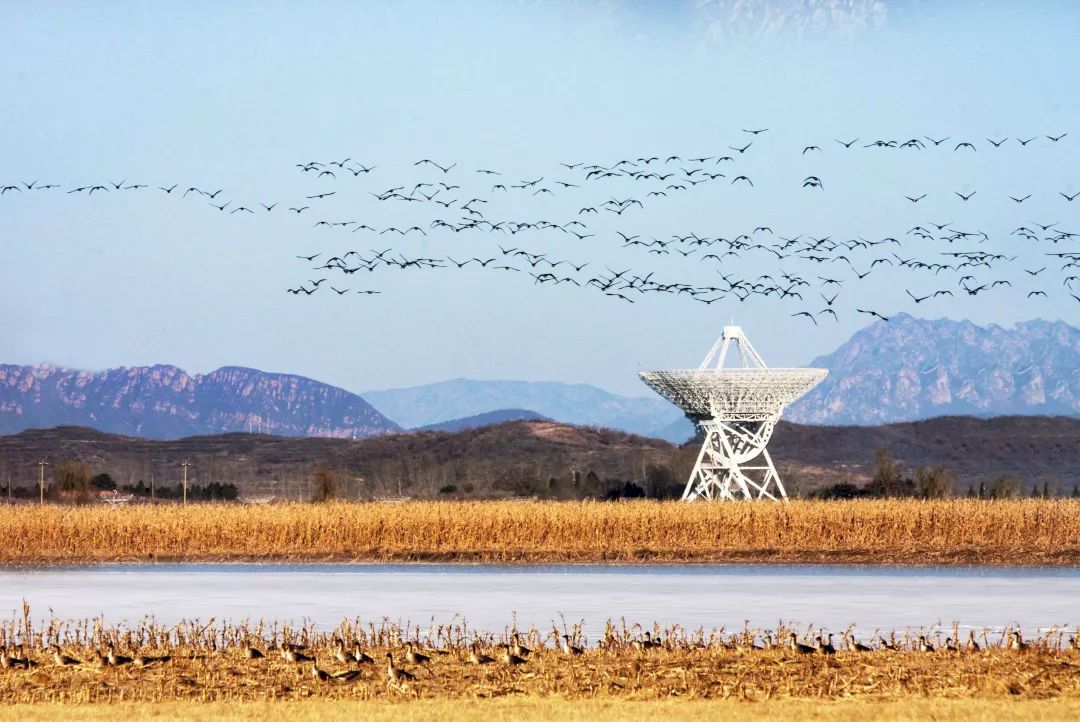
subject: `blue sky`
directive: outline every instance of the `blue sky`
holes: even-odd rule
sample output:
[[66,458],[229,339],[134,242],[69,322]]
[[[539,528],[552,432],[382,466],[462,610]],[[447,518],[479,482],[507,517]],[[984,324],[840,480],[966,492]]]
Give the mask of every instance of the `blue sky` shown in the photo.
[[[0,184],[34,180],[69,187],[112,180],[151,184],[149,190],[110,194],[10,193],[0,197],[0,361],[15,363],[51,362],[85,369],[169,362],[197,372],[231,364],[303,374],[359,391],[465,377],[588,382],[619,392],[647,395],[637,369],[696,365],[731,317],[743,325],[770,366],[800,365],[832,349],[868,321],[855,307],[1003,324],[1038,317],[1080,323],[1080,306],[1060,288],[1060,273],[1039,287],[1025,281],[1021,265],[1045,265],[1043,251],[1009,237],[1011,229],[1037,221],[1080,232],[1080,199],[1069,205],[1057,193],[1080,191],[1080,54],[1076,50],[1080,9],[1070,4],[851,2],[544,3],[9,3],[0,8],[0,98]],[[592,290],[536,285],[527,276],[478,270],[375,273],[349,283],[382,295],[296,298],[283,290],[317,276],[295,255],[386,247],[381,240],[312,228],[315,218],[355,218],[381,226],[432,220],[432,212],[377,204],[367,192],[442,178],[411,165],[424,156],[460,164],[447,178],[487,193],[475,168],[498,168],[510,179],[561,178],[559,162],[609,163],[641,155],[717,155],[744,144],[748,127],[771,128],[737,164],[756,183],[753,191],[721,183],[620,218],[596,220],[586,241],[546,234],[512,240],[552,256],[706,284],[715,270],[621,246],[616,231],[661,237],[692,232],[732,237],[763,224],[784,235],[882,238],[932,220],[991,234],[985,249],[1023,257],[1000,277],[1015,280],[1015,290],[911,304],[911,276],[884,271],[842,289],[839,320],[815,327],[772,300],[707,305],[658,294],[628,305]],[[175,183],[222,190],[234,204],[280,201],[284,207],[328,188],[340,191],[308,214],[224,215],[199,198],[178,199],[155,189]],[[608,193],[569,189],[558,198],[506,197],[498,217],[569,219]],[[395,240],[405,256],[490,255],[505,237],[436,235]],[[924,137],[976,140],[979,152],[844,150],[832,140]],[[295,168],[297,162],[347,158],[380,166],[367,177],[319,181]],[[758,254],[723,269],[752,278],[779,268]],[[994,153],[985,137],[1040,137],[1024,149],[1012,141]],[[804,191],[799,181],[811,173],[826,180],[825,192]],[[1026,299],[1028,289],[1046,286],[1051,297]],[[928,259],[942,248],[912,247]],[[1021,207],[1007,195],[1033,194]],[[1060,144],[1040,136],[1070,132]],[[978,193],[961,204],[953,191]],[[913,205],[903,195],[929,195]]]

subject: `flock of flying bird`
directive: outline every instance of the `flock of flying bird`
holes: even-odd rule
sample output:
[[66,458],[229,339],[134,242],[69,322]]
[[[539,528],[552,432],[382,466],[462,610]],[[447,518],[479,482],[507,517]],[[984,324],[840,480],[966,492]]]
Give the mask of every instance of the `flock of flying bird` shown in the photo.
[[[537,285],[590,289],[622,302],[634,303],[652,294],[667,294],[706,304],[772,299],[796,305],[790,315],[814,322],[839,319],[837,298],[853,284],[885,271],[904,272],[904,291],[915,305],[942,297],[973,297],[1016,287],[1026,299],[1047,298],[1055,287],[1080,303],[1080,250],[1073,250],[1080,233],[1064,229],[1061,222],[1023,222],[1004,239],[994,238],[986,231],[952,222],[925,221],[875,238],[779,233],[764,224],[729,235],[675,233],[662,237],[626,230],[648,222],[647,209],[678,195],[720,186],[751,192],[755,183],[740,163],[769,129],[747,129],[745,142],[730,145],[721,153],[691,157],[675,155],[628,158],[609,163],[560,163],[555,178],[548,173],[521,179],[491,168],[465,169],[457,163],[424,158],[411,165],[417,176],[407,182],[364,189],[375,211],[362,218],[336,218],[329,215],[342,199],[356,209],[355,186],[338,185],[346,179],[376,180],[380,167],[347,159],[296,163],[299,173],[321,187],[302,194],[299,201],[242,203],[223,196],[224,190],[174,183],[170,185],[111,180],[68,187],[36,180],[0,184],[0,197],[49,191],[93,197],[126,192],[155,192],[184,199],[201,199],[222,215],[285,215],[310,220],[310,232],[362,233],[380,247],[297,253],[317,273],[286,291],[294,296],[380,294],[381,290],[354,287],[352,280],[382,271],[470,270],[517,274]],[[927,137],[907,140],[835,140],[845,153],[858,145],[873,150],[920,151],[941,147],[957,153],[980,152],[976,141]],[[500,217],[495,210],[504,202],[518,207],[543,201],[536,214],[550,215],[556,198],[565,207],[563,219]],[[650,261],[645,270],[580,258],[600,250]],[[709,274],[704,282],[665,277],[674,260]],[[1023,149],[1036,142],[1061,143],[1068,133],[1014,139]],[[574,250],[563,255],[537,245],[556,238],[570,242]],[[390,225],[372,220],[385,209],[386,215],[407,215],[409,222]],[[463,249],[473,240],[489,243],[483,254],[449,247],[460,239]],[[825,191],[823,178],[811,174],[801,181],[802,188]],[[415,256],[407,251],[414,243],[446,249]],[[855,304],[855,311],[887,322],[886,314]],[[806,145],[800,155],[824,154],[821,145]],[[1002,148],[1010,139],[987,139],[991,151]],[[955,192],[963,204],[971,200],[977,191]],[[1020,258],[1024,275],[1005,273]],[[1032,197],[1032,193],[1009,197],[1018,206]],[[923,193],[904,197],[913,205],[928,197]],[[1056,191],[1069,204],[1080,194]],[[1053,273],[1059,276],[1051,286],[1044,283]],[[610,234],[605,228],[612,225],[623,226]]]

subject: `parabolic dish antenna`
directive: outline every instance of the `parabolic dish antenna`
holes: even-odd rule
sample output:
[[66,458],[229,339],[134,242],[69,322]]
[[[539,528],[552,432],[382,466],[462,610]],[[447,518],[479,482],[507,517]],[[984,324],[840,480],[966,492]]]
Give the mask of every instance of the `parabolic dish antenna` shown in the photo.
[[[758,499],[787,500],[786,492],[765,447],[785,407],[806,393],[826,377],[827,369],[804,368],[786,369],[768,368],[738,326],[727,326],[699,367],[691,369],[640,372],[641,379],[658,393],[681,408],[704,433],[703,444],[683,495],[683,500],[706,499]],[[732,345],[737,349],[740,366],[724,367]]]

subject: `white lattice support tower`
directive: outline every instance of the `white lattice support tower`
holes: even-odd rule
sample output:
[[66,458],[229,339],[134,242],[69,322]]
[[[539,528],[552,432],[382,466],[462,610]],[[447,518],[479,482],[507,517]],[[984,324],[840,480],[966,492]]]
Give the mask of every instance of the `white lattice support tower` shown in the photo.
[[[642,380],[663,396],[677,405],[702,429],[703,444],[683,495],[683,500],[706,499],[786,500],[786,492],[766,448],[784,408],[819,383],[828,373],[823,369],[769,369],[738,326],[727,326],[698,369],[640,372]],[[724,363],[732,344],[737,347],[741,367],[725,368]]]

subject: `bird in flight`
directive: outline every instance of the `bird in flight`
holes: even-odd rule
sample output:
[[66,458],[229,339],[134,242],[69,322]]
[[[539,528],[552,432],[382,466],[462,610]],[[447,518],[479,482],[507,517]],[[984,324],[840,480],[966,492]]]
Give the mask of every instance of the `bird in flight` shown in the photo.
[[755,135],[768,131],[770,129],[767,128],[763,129],[758,129],[754,130],[748,129],[741,129],[745,132],[750,134]]
[[455,167],[458,164],[455,162],[448,166],[443,166],[429,159],[423,159],[413,164],[414,166],[418,166],[423,164],[427,164],[439,169],[445,174],[451,169]]
[[845,148],[850,149],[853,144],[859,140],[857,138],[850,141],[844,142],[846,141],[838,140],[834,139],[834,141],[844,146]]
[[1055,137],[1055,136],[1046,135],[1045,137],[1053,142],[1057,142],[1064,138],[1069,133],[1064,132],[1060,135]]
[[753,144],[751,142],[741,148],[729,146],[729,149],[734,150],[742,154]]
[[1026,200],[1031,197],[1031,194],[1029,194],[1025,196],[1021,198],[1020,198],[1009,196],[1012,200],[1014,200],[1017,204],[1021,204],[1022,203]]
[[917,203],[920,200],[926,197],[927,193],[926,195],[925,193],[917,197],[904,196],[909,200],[909,201],[913,203]]
[[928,136],[924,136],[928,141],[932,142],[935,146],[939,146],[950,139],[949,137],[944,138],[940,140],[936,140]]
[[954,151],[964,147],[970,148],[972,150],[977,152],[977,150],[973,144],[969,142],[960,142],[954,149]]
[[741,175],[735,178],[731,181],[731,185],[740,180],[747,182],[749,185],[753,186],[752,182],[747,176]]
[[1080,191],[1070,196],[1060,191],[1059,194],[1069,202],[1071,202],[1080,195]]
[[875,311],[857,308],[856,310],[860,313],[862,313],[876,317],[886,322],[890,319]]
[[993,147],[997,148],[1004,144],[1008,139],[1007,137],[999,141],[995,141],[991,139],[987,138],[986,140],[993,145]]
[[976,194],[976,191],[972,191],[972,192],[966,195],[959,192],[953,192],[964,201],[967,201]]
[[1030,138],[1027,141],[1017,138],[1017,141],[1022,145],[1020,146],[1025,146],[1036,139],[1038,137],[1037,136]]
[[802,187],[809,187],[818,188],[823,190],[823,183],[818,177],[814,176],[809,176],[803,181]]
[[824,152],[819,148],[821,147],[814,145],[804,147],[803,152],[802,150],[802,155],[805,155],[808,151],[812,150],[816,150],[820,153]]

